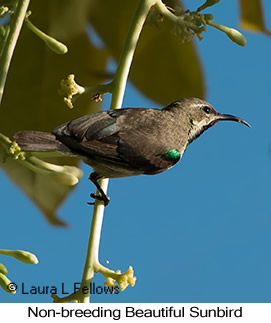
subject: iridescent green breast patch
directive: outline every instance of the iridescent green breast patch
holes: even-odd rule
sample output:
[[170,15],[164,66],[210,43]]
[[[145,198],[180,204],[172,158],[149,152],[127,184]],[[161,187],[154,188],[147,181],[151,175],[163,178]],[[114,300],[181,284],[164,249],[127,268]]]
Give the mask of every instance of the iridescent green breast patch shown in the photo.
[[179,150],[175,149],[172,149],[167,152],[168,153],[163,154],[159,154],[159,157],[160,155],[162,159],[170,161],[177,162],[180,158],[181,154],[180,154]]

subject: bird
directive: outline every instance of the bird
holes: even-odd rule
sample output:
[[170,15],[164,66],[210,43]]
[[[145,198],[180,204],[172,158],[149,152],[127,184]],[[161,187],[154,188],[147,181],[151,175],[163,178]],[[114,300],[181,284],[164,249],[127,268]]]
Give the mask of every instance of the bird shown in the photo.
[[181,158],[187,147],[205,131],[220,121],[234,121],[251,127],[246,121],[233,115],[216,112],[212,105],[201,99],[192,97],[178,100],[171,103],[162,109],[154,108],[125,108],[98,112],[82,116],[67,122],[55,128],[51,133],[39,131],[19,131],[14,135],[14,139],[23,151],[37,152],[52,151],[81,159],[94,169],[88,178],[95,184],[98,193],[89,194],[92,198],[102,200],[106,207],[111,199],[105,194],[98,181],[103,178],[116,178],[141,175],[153,175],[161,173],[173,167]]

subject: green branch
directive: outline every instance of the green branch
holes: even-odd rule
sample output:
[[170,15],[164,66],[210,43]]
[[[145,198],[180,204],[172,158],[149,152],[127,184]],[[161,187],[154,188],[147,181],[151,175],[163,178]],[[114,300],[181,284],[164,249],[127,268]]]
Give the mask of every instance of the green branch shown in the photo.
[[[130,26],[124,46],[121,55],[115,76],[112,82],[113,86],[112,93],[112,99],[110,109],[116,109],[121,108],[127,81],[132,61],[139,38],[140,34],[149,11],[151,7],[155,2],[155,0],[140,0],[134,17]],[[81,283],[81,289],[88,285],[92,282],[95,271],[101,271],[105,274],[102,270],[103,266],[99,262],[99,247],[104,211],[104,205],[102,201],[96,200],[94,208],[91,229],[86,260]],[[85,294],[81,293],[78,296],[80,302],[89,302],[90,297],[90,293]],[[108,179],[104,179],[100,181],[101,186],[105,193],[107,193]]]
[[26,12],[30,2],[30,0],[20,0],[17,4],[14,14],[11,18],[11,24],[9,34],[7,39],[5,42],[1,57],[0,58],[0,105],[2,100],[7,76],[10,64],[13,54],[17,41],[19,35],[25,18]]
[[[127,272],[122,274],[119,271],[115,272],[103,266],[99,262],[99,248],[103,219],[105,206],[103,201],[96,199],[94,207],[86,259],[80,287],[79,291],[64,298],[60,298],[52,294],[54,302],[67,302],[72,301],[86,303],[90,301],[90,285],[96,272],[99,272],[105,276],[107,286],[115,289],[115,281],[117,281],[120,287],[120,290],[124,290],[128,285],[134,286],[136,278],[133,275],[133,268],[130,266]],[[138,41],[150,8],[155,4],[157,0],[140,0],[139,4],[129,29],[119,62],[116,73],[111,83],[96,88],[102,92],[100,93],[111,92],[112,96],[110,109],[117,109],[121,108],[127,82],[132,61]],[[83,88],[74,82],[74,76],[70,75],[66,80],[62,81],[61,90],[65,95],[66,102],[71,108],[75,98],[88,90],[89,93],[93,92],[94,88]],[[106,194],[108,183],[108,179],[102,179],[100,182],[101,187]]]
[[150,9],[156,2],[156,0],[140,0],[139,4],[132,22],[127,35],[126,41],[123,48],[120,58],[118,67],[114,78],[112,82],[113,86],[112,99],[110,109],[116,109],[121,108],[127,81],[130,68],[134,54],[143,26],[148,14]]

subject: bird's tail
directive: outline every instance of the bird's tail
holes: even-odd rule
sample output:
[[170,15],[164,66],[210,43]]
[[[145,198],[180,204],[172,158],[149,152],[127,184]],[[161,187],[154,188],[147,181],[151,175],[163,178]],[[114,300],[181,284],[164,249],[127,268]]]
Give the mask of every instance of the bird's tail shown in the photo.
[[69,148],[62,143],[58,140],[56,139],[55,135],[52,134],[47,132],[35,131],[20,131],[15,134],[14,137],[15,140],[22,150],[32,152],[40,152],[55,151],[64,153],[68,153],[70,152]]

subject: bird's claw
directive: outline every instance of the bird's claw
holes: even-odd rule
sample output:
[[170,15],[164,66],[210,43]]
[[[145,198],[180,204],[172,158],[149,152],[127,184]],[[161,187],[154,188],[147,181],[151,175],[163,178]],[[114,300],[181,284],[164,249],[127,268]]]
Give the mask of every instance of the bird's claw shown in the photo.
[[[99,194],[93,193],[91,193],[90,196],[92,198],[97,199],[104,202],[104,206],[107,206],[108,205],[110,201],[110,197],[106,195],[103,195],[105,196]],[[94,202],[88,202],[89,205],[93,205],[96,203]]]

